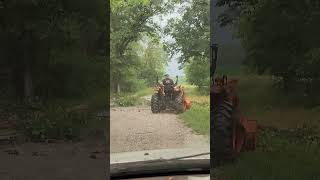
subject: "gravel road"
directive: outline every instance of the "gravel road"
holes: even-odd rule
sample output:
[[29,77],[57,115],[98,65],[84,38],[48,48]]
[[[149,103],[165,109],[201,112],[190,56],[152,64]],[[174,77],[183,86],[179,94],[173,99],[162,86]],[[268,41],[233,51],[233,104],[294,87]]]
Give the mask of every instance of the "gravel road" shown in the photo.
[[198,135],[193,132],[193,130],[185,126],[183,122],[176,114],[168,113],[152,114],[149,106],[141,106],[137,107],[115,107],[111,108],[110,115],[110,153],[147,150],[162,149],[181,148],[198,147],[202,146],[206,147],[209,146],[209,139],[202,135]]
[[0,145],[0,157],[1,161],[0,168],[0,180],[86,180],[91,179],[102,180],[106,179],[106,149],[105,145],[102,141],[96,142],[92,141],[88,142],[74,143],[60,143],[56,144],[36,143],[27,143],[19,145]]

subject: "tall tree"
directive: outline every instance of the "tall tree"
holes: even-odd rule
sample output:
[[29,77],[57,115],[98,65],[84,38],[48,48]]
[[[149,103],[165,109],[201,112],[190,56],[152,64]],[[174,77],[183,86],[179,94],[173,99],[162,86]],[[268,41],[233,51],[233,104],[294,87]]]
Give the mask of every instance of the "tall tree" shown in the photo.
[[130,57],[130,52],[132,47],[130,44],[137,41],[141,38],[143,34],[147,34],[150,36],[157,36],[157,25],[154,23],[152,18],[157,15],[165,13],[170,10],[173,6],[171,1],[161,0],[140,0],[136,1],[132,0],[127,1],[113,0],[111,4],[111,59],[111,86],[116,92],[120,93],[122,84],[125,85],[126,78],[128,77],[128,72],[133,66],[137,65],[137,61]]
[[[100,63],[105,63],[106,53],[106,26],[105,2],[97,0],[87,3],[83,0],[34,0],[14,1],[2,0],[0,3],[0,58],[3,69],[7,69],[8,78],[3,81],[8,81],[12,80],[15,91],[11,96],[23,99],[28,98],[32,99],[36,96],[45,99],[52,97],[64,96],[72,94],[76,91],[80,93],[75,87],[79,86],[82,90],[87,89],[84,84],[78,84],[89,79],[80,73],[80,69],[86,67],[89,69],[95,66],[94,59]],[[90,66],[82,65],[86,64]]]
[[320,102],[320,96],[316,93],[320,88],[319,84],[320,80],[320,75],[316,69],[320,68],[319,43],[320,39],[317,33],[320,29],[318,22],[320,21],[320,3],[316,0],[284,0],[280,1],[272,0],[254,0],[256,1],[243,0],[239,1],[235,0],[220,0],[221,5],[235,3],[237,7],[241,7],[241,13],[234,13],[238,16],[233,16],[227,11],[223,15],[234,21],[228,22],[237,22],[239,32],[239,36],[246,51],[246,59],[245,63],[250,67],[257,70],[258,73],[268,73],[276,77],[281,87],[287,92],[298,91],[301,96],[304,94],[309,96],[314,105]]
[[154,85],[156,81],[156,77],[161,77],[164,73],[165,69],[165,65],[167,65],[168,60],[168,56],[166,52],[164,51],[164,47],[162,43],[160,43],[158,39],[152,39],[148,37],[146,37],[142,39],[142,43],[146,45],[147,46],[143,49],[142,56],[142,65],[140,73],[141,75],[140,77],[144,79],[146,82],[148,86],[150,86]]
[[187,74],[186,72],[187,79],[190,83],[194,84],[200,87],[203,86],[209,86],[209,75],[210,71],[209,66],[209,45],[210,39],[209,32],[209,0],[194,0],[184,9],[184,13],[181,19],[171,19],[167,27],[165,32],[170,35],[174,38],[174,43],[168,42],[167,47],[169,51],[172,54],[180,53],[181,55],[178,61],[183,64],[186,68]]

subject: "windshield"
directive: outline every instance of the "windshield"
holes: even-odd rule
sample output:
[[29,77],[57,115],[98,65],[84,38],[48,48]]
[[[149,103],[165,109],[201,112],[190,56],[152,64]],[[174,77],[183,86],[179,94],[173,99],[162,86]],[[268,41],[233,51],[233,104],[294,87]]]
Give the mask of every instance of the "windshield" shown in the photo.
[[[209,133],[210,125],[209,75],[210,71],[209,60],[209,0],[182,2],[167,0],[141,0],[135,1],[111,0],[111,69],[110,90],[111,94],[110,125],[110,138],[111,164],[177,158],[181,157],[209,159],[210,145]],[[170,86],[161,86],[165,84],[170,84]]]

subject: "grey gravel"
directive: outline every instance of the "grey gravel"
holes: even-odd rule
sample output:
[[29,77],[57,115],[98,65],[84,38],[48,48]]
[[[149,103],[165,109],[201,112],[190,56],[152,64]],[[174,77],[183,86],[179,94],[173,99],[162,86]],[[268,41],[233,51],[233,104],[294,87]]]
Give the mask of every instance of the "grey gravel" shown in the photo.
[[187,127],[181,119],[175,113],[165,113],[153,114],[148,106],[142,106],[138,107],[112,107],[110,113],[110,149],[111,153],[136,151],[160,149],[183,148],[206,146],[209,146],[209,138],[202,135],[197,135],[191,128]]

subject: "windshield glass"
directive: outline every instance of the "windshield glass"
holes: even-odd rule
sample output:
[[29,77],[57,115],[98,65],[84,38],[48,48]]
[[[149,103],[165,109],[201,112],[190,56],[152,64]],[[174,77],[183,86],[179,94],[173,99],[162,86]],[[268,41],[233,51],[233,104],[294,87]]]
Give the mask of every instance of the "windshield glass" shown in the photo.
[[[111,0],[111,50],[110,109],[110,138],[111,164],[115,163],[177,158],[177,157],[195,155],[193,158],[209,158],[210,146],[209,134],[210,130],[210,115],[209,110],[210,106],[209,89],[210,80],[209,75],[210,71],[209,60],[209,0],[185,1],[178,2],[173,0],[139,0],[135,1]],[[196,155],[201,153],[205,156]]]

